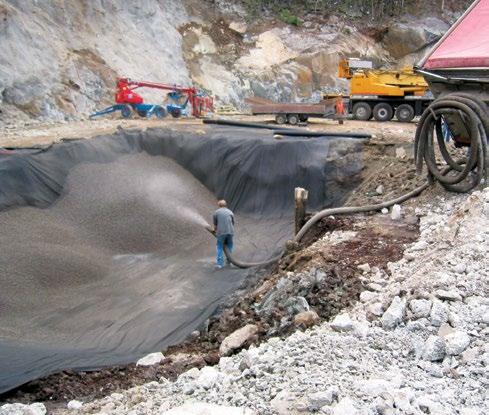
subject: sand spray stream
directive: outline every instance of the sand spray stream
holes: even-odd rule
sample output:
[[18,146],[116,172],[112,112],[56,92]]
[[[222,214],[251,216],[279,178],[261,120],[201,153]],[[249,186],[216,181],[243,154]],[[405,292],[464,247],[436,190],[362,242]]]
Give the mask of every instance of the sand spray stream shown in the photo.
[[193,201],[182,199],[181,188],[186,185],[177,175],[166,175],[163,177],[154,176],[147,179],[147,185],[142,188],[144,198],[157,210],[167,210],[171,209],[175,218],[178,218],[186,222],[190,222],[205,228],[211,228],[211,226],[205,218],[194,208],[188,207]]

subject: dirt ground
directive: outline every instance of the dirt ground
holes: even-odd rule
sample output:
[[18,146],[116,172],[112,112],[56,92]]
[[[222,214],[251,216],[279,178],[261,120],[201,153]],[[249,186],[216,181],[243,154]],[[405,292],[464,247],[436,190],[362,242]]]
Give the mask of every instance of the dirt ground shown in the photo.
[[[45,145],[65,139],[82,138],[90,138],[100,135],[113,133],[119,127],[126,129],[141,129],[161,127],[165,128],[205,128],[200,119],[188,118],[175,119],[169,118],[161,119],[133,119],[101,118],[99,119],[89,120],[66,123],[35,123],[25,126],[0,126],[0,147],[27,147],[39,145]],[[375,140],[394,142],[407,142],[413,139],[416,123],[401,123],[394,121],[383,123],[368,121],[346,120],[342,126],[336,121],[324,119],[314,119],[305,127],[297,127],[312,131],[341,132],[352,132],[369,133],[373,135]],[[263,122],[272,121],[272,117],[262,116],[235,115],[222,117],[227,119],[255,122]]]
[[[51,410],[72,399],[91,399],[163,377],[174,379],[181,373],[191,368],[217,363],[219,359],[219,345],[226,336],[247,323],[257,324],[260,332],[253,341],[258,342],[267,337],[270,330],[284,316],[284,310],[279,308],[266,318],[258,314],[254,305],[275,287],[276,283],[290,271],[296,273],[313,268],[321,269],[327,276],[325,284],[305,296],[322,320],[328,320],[355,303],[364,289],[358,265],[366,263],[385,269],[388,262],[400,260],[406,244],[415,240],[418,235],[417,223],[408,206],[403,221],[392,221],[388,215],[380,215],[326,218],[306,237],[303,246],[284,256],[281,262],[270,269],[260,270],[239,293],[210,320],[207,329],[190,337],[187,342],[169,348],[163,352],[166,358],[160,365],[149,367],[137,367],[133,364],[90,372],[67,371],[30,382],[4,396],[0,396],[0,401],[19,402],[44,401]],[[379,123],[348,120],[342,125],[330,120],[315,120],[306,127],[311,131],[346,132],[366,132],[372,134],[372,138],[366,146],[362,184],[352,193],[347,205],[371,204],[398,196],[422,182],[424,178],[416,175],[412,165],[412,145],[416,124],[395,122]],[[114,132],[119,126],[125,129],[138,129],[155,127],[190,128],[206,128],[199,119],[164,120],[101,120],[53,125],[38,125],[25,128],[2,130],[0,134],[0,147],[25,147],[49,144],[65,138],[93,137]],[[320,238],[334,230],[357,232],[355,238],[330,247]],[[237,116],[228,118],[252,121],[268,121],[266,117]],[[273,335],[286,336],[298,328],[288,326]]]

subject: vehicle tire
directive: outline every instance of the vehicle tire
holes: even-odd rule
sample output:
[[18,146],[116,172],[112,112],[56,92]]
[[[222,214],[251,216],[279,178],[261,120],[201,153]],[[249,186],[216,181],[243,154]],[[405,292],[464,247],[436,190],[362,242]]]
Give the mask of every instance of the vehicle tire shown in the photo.
[[372,114],[372,110],[369,104],[364,102],[359,102],[355,104],[354,105],[352,111],[354,118],[358,120],[366,121],[370,119]]
[[387,103],[378,103],[373,109],[373,115],[375,119],[376,120],[382,122],[389,121],[392,119],[393,115],[393,109],[391,105]]
[[143,110],[138,110],[136,111],[139,116],[143,118],[146,118],[147,116],[147,111]]
[[181,109],[177,108],[175,108],[171,110],[171,114],[173,118],[177,118],[181,117],[182,113]]
[[121,116],[126,119],[130,118],[132,113],[131,107],[129,105],[125,105],[121,110]]
[[285,114],[277,114],[275,118],[276,123],[280,125],[285,124],[287,122],[287,118]]
[[299,122],[299,116],[296,114],[290,114],[287,116],[287,120],[289,124],[293,125],[297,125]]
[[157,118],[161,119],[166,117],[167,113],[164,107],[159,106],[154,110],[154,114]]
[[396,110],[395,115],[398,121],[403,122],[408,122],[412,121],[415,115],[414,109],[411,105],[407,104],[401,104]]
[[299,118],[300,122],[307,122],[309,117],[306,115],[299,115]]

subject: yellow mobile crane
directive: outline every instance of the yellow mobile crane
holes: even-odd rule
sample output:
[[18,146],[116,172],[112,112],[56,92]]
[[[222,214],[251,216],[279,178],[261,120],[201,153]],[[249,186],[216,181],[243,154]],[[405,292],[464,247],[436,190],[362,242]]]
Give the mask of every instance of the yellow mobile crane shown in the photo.
[[388,121],[392,119],[394,114],[399,121],[408,122],[424,111],[433,100],[429,95],[428,85],[422,76],[415,73],[411,67],[399,70],[374,70],[372,62],[355,59],[341,59],[339,65],[339,77],[350,80],[349,112],[353,114],[354,118],[361,120],[369,120],[373,117],[378,121]]

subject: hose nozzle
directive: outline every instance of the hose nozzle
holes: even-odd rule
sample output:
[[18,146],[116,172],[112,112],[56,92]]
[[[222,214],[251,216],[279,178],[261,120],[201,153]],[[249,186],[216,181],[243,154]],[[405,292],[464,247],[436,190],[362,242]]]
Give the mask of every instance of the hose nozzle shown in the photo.
[[216,237],[216,233],[214,229],[210,226],[209,225],[205,226],[205,229],[215,237]]

